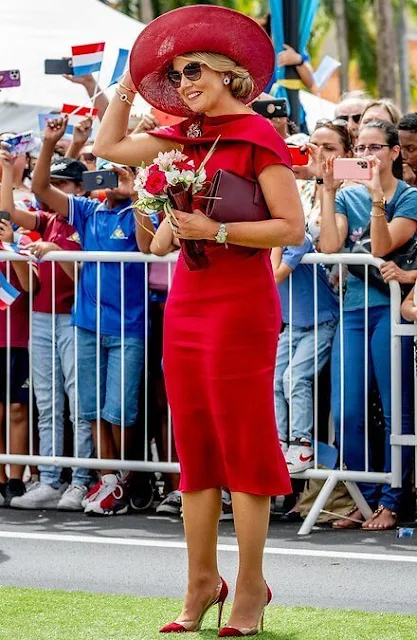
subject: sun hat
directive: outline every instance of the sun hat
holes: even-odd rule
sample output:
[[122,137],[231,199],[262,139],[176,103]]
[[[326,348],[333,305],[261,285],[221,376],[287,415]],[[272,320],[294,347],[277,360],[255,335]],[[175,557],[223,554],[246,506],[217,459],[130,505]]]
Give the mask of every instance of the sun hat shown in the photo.
[[254,89],[242,102],[249,103],[262,92],[271,80],[275,64],[275,54],[271,40],[259,24],[251,18],[237,11],[223,7],[208,5],[193,5],[173,10],[161,15],[146,26],[135,42],[130,57],[130,73],[134,84],[143,98],[150,104],[163,112],[180,116],[196,115],[183,102],[175,89],[167,80],[167,68],[174,58],[184,53],[201,52],[221,53],[249,71],[254,83]]

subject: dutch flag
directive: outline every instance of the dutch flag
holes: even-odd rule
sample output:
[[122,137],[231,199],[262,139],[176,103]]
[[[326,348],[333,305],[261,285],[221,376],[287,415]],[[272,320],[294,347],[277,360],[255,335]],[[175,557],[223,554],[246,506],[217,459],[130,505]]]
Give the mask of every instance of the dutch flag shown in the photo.
[[74,126],[88,115],[94,117],[98,115],[98,108],[91,109],[90,107],[80,107],[73,105],[64,104],[61,111],[61,115],[68,115],[68,122],[67,127],[65,133],[73,136],[74,130]]
[[105,42],[92,44],[80,45],[72,47],[72,57],[74,76],[81,76],[88,75],[96,71],[100,71],[101,66],[104,55]]
[[8,282],[4,275],[0,271],[0,311],[5,310],[12,305],[15,300],[20,296],[20,292]]

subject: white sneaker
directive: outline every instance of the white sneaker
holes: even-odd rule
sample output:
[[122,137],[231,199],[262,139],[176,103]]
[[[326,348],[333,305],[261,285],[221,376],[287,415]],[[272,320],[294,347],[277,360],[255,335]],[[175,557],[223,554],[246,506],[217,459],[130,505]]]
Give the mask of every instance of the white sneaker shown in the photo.
[[121,515],[127,513],[129,508],[127,492],[128,486],[128,479],[130,474],[125,474],[104,474],[101,479],[102,483],[101,487],[92,500],[87,503],[84,510],[85,513],[104,515]]
[[285,441],[280,440],[280,444],[282,451],[284,454],[285,455],[288,451],[288,447],[289,449],[288,443]]
[[75,484],[70,484],[59,500],[58,507],[59,510],[70,511],[83,511],[82,502],[83,498],[85,497],[88,491],[86,486]]
[[20,509],[53,509],[57,508],[62,493],[62,489],[55,489],[50,485],[37,481],[30,485],[24,495],[12,498],[10,503],[10,507]]
[[169,514],[179,516],[181,515],[182,504],[181,491],[176,490],[169,493],[156,509],[156,513],[163,514]]
[[314,466],[314,450],[309,441],[297,438],[295,441],[291,442],[285,457],[289,473],[292,475],[306,470]]

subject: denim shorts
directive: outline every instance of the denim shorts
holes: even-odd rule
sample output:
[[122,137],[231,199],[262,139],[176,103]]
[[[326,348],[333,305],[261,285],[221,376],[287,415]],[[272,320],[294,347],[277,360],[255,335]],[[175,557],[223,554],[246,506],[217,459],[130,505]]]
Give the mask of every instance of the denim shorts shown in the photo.
[[[139,406],[139,395],[144,364],[144,339],[127,336],[124,340],[124,379],[122,391],[121,369],[122,363],[121,336],[100,335],[99,339],[100,355],[100,418],[110,423],[121,426],[122,422],[122,396],[124,400],[124,423],[126,427],[134,426],[137,419]],[[77,328],[78,340],[78,380],[79,416],[86,420],[97,420],[97,382],[96,378],[97,334],[88,330]]]

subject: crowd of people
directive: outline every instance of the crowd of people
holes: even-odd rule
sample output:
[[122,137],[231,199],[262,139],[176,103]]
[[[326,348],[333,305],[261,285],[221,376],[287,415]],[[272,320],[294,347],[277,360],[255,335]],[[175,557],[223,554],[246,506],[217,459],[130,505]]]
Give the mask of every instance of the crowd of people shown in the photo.
[[[3,132],[0,153],[1,205],[0,242],[15,244],[32,254],[34,261],[0,261],[0,270],[20,294],[8,311],[0,311],[0,452],[27,454],[29,450],[42,456],[98,457],[104,460],[140,459],[144,457],[144,406],[149,405],[148,451],[154,443],[160,460],[168,460],[168,418],[162,363],[162,322],[169,281],[168,265],[156,262],[147,270],[142,262],[43,261],[48,252],[70,251],[141,252],[162,256],[179,250],[179,242],[163,213],[147,218],[135,216],[135,167],[114,165],[94,156],[90,141],[93,120],[88,116],[76,126],[72,141],[65,139],[66,118],[48,121],[39,152],[13,158],[5,141],[10,132]],[[367,294],[363,279],[336,266],[303,264],[305,254],[349,252],[368,226],[374,256],[386,257],[416,236],[417,223],[417,113],[403,114],[388,99],[373,100],[360,92],[344,95],[336,108],[334,120],[319,120],[310,135],[303,137],[286,117],[268,119],[289,145],[308,149],[308,165],[293,167],[305,215],[305,239],[301,246],[286,246],[272,251],[271,261],[282,304],[283,324],[277,355],[275,377],[275,407],[279,436],[291,477],[314,466],[314,379],[330,370],[330,380],[326,388],[330,400],[324,427],[324,440],[328,442],[329,416],[334,424],[335,442],[348,469],[366,469],[390,471],[391,396],[390,391],[390,291],[369,281]],[[98,475],[81,466],[68,470],[44,464],[27,472],[23,465],[0,465],[0,506],[22,509],[82,510],[91,514],[113,515],[149,509],[158,497],[157,512],[180,516],[181,502],[177,474],[165,474],[162,495],[156,494],[153,475],[103,468]],[[374,512],[367,522],[356,505],[332,526],[339,528],[385,529],[395,527],[411,489],[412,451],[409,447],[403,451],[403,489],[360,483],[360,488]],[[413,346],[411,338],[402,338],[403,395],[402,428],[404,435],[413,431]],[[402,305],[405,322],[417,320],[412,288],[417,272],[403,270],[389,259],[381,266],[381,284],[396,280],[411,291]],[[334,179],[334,158],[368,158],[373,173],[369,181]],[[365,395],[374,391],[382,406],[384,427],[375,438],[365,438]],[[95,168],[112,170],[118,174],[118,187],[86,193],[82,173]],[[160,125],[150,113],[139,118],[134,131],[152,131]],[[222,488],[222,519],[233,518],[229,487]],[[369,346],[369,381],[365,380],[365,341]],[[29,428],[29,405],[35,406],[33,425]],[[91,76],[76,80],[90,88]],[[343,297],[343,322],[341,326],[339,297]],[[105,112],[104,96],[100,96],[100,115]],[[145,373],[145,350],[149,355]],[[146,373],[150,384],[142,384]]]

